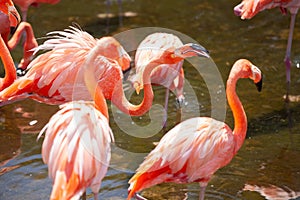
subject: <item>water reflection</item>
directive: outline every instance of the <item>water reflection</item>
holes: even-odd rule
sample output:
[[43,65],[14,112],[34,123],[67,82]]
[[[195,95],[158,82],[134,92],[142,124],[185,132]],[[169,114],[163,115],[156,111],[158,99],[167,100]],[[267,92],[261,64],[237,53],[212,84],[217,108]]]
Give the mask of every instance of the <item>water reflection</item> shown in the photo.
[[[246,141],[237,155],[228,166],[218,171],[212,179],[207,188],[206,199],[267,199],[264,195],[254,191],[244,191],[246,184],[260,187],[265,187],[273,185],[286,191],[293,191],[298,192],[300,187],[300,109],[299,102],[290,102],[292,126],[289,130],[285,104],[282,97],[285,93],[285,70],[283,60],[288,32],[289,16],[283,16],[276,10],[262,12],[250,21],[240,21],[233,13],[232,9],[240,0],[229,1],[225,0],[212,1],[208,0],[174,1],[145,1],[141,0],[129,1],[123,1],[123,11],[137,13],[137,17],[123,17],[123,26],[119,27],[119,20],[110,20],[110,25],[107,34],[106,21],[96,16],[101,13],[106,13],[106,7],[103,1],[69,0],[62,0],[58,5],[43,5],[36,9],[30,9],[28,15],[28,21],[32,23],[36,35],[41,43],[46,33],[55,30],[62,30],[75,22],[94,36],[98,37],[108,34],[113,34],[136,27],[157,26],[176,30],[193,38],[209,50],[212,57],[216,63],[224,81],[226,80],[230,69],[234,61],[238,58],[246,57],[254,62],[264,73],[264,87],[262,93],[258,95],[254,87],[247,81],[242,80],[238,83],[237,90],[247,114],[249,127]],[[0,108],[0,199],[48,199],[51,191],[51,182],[47,174],[47,166],[42,163],[40,152],[42,140],[36,142],[36,134],[44,125],[53,113],[58,110],[57,106],[48,106],[27,100]],[[116,140],[116,148],[113,152],[112,163],[107,175],[103,181],[99,196],[102,199],[125,199],[127,194],[127,182],[142,159],[155,145],[164,134],[179,121],[174,103],[175,99],[174,95],[169,99],[168,122],[167,130],[161,130],[151,138],[135,138],[130,136],[119,127],[114,119],[110,119]],[[197,100],[192,99],[186,94],[188,104],[183,109],[187,117],[194,116],[211,116],[211,98],[202,77],[186,62],[184,67],[186,78],[197,95]],[[199,185],[195,183],[182,185],[172,184],[162,184],[141,192],[146,198],[154,199],[198,199]],[[296,67],[300,53],[299,42],[299,23],[295,28],[293,53],[294,61],[292,75],[291,94],[296,95],[300,94],[299,85],[299,71]],[[163,105],[165,88],[157,87],[155,91],[155,104]],[[149,115],[131,119],[139,126],[149,123]],[[227,111],[225,120],[232,128],[233,122],[231,112]],[[22,53],[22,47],[13,52],[15,60],[20,60]],[[112,4],[112,13],[116,14],[118,10],[117,4]],[[91,191],[88,191],[88,199],[92,199]],[[127,158],[127,152],[134,153],[131,157]]]

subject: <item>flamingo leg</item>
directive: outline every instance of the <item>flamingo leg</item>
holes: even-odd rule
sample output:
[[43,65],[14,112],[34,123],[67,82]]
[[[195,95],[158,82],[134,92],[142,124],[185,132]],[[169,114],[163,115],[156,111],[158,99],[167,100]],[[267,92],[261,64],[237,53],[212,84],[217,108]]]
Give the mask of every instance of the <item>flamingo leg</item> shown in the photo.
[[138,194],[136,194],[134,195],[135,199],[140,200],[147,200],[147,199]]
[[82,200],[86,200],[86,190],[82,195]]
[[164,108],[165,112],[163,118],[163,125],[162,123],[163,127],[164,128],[165,128],[167,124],[167,119],[168,107],[169,93],[169,88],[166,88],[165,99]]
[[106,5],[106,32],[108,33],[109,32],[110,22],[110,16],[109,16],[111,13],[111,3],[112,5],[111,0],[107,0],[105,1]]
[[98,193],[94,193],[94,200],[98,200]]
[[123,13],[122,4],[122,0],[118,0],[119,15],[119,26],[122,27],[123,25]]
[[199,183],[200,187],[199,198],[199,200],[204,200],[205,192],[207,184]]
[[288,98],[290,87],[291,78],[290,76],[291,64],[291,60],[290,55],[291,57],[291,51],[293,35],[294,28],[295,22],[295,20],[297,12],[293,13],[291,13],[290,28],[289,32],[288,41],[287,45],[285,58],[284,60],[286,67],[286,75],[287,87],[287,91],[286,100],[288,100]]

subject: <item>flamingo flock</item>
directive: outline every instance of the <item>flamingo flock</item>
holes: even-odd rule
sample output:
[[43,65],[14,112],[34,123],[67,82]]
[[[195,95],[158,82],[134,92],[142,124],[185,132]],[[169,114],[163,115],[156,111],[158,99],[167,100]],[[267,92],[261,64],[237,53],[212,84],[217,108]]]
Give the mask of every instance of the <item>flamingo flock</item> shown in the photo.
[[[109,123],[110,118],[107,104],[107,100],[111,101],[119,110],[131,116],[141,116],[150,110],[154,97],[152,83],[166,86],[165,111],[168,106],[169,90],[175,92],[179,107],[183,106],[184,98],[183,88],[184,82],[183,62],[186,58],[195,57],[210,58],[208,51],[203,47],[195,43],[189,43],[185,44],[175,35],[167,33],[154,33],[147,36],[138,46],[135,57],[135,74],[131,81],[137,93],[144,89],[143,101],[138,106],[128,101],[124,93],[123,84],[123,72],[130,69],[131,58],[118,40],[110,36],[95,38],[80,28],[71,26],[63,31],[55,31],[48,33],[46,41],[42,44],[37,44],[31,25],[27,21],[27,10],[32,5],[36,6],[40,3],[57,4],[59,0],[31,0],[25,1],[13,0],[1,0],[0,5],[0,55],[5,71],[5,76],[0,81],[0,106],[29,98],[42,103],[60,106],[60,110],[52,116],[50,120],[40,132],[38,139],[43,136],[42,153],[43,160],[48,166],[48,173],[53,182],[50,199],[80,199],[89,186],[94,194],[94,199],[98,199],[97,195],[100,189],[102,180],[106,174],[111,160],[111,145],[114,141],[114,135]],[[233,65],[228,77],[226,87],[226,97],[233,114],[234,122],[233,130],[225,123],[209,117],[194,117],[181,122],[168,131],[161,139],[156,146],[145,158],[129,181],[128,198],[145,199],[138,193],[144,189],[161,183],[170,182],[186,184],[196,182],[200,185],[199,199],[204,200],[206,187],[214,174],[221,168],[227,166],[243,145],[247,131],[247,117],[242,104],[236,92],[236,86],[239,79],[252,79],[260,92],[262,88],[262,73],[259,68],[246,59],[238,59]],[[295,18],[300,4],[300,0],[284,0],[280,1],[262,0],[244,0],[234,8],[234,13],[244,19],[249,19],[262,10],[279,6],[284,13],[288,9],[291,13],[291,27],[285,60],[287,77],[287,83],[290,83],[290,56],[292,36]],[[20,40],[24,31],[26,33],[23,58],[18,67],[27,71],[24,76],[18,77],[10,52]],[[15,34],[8,40],[10,33],[10,27],[17,27]],[[13,3],[20,7],[22,14],[22,23],[19,14]]]

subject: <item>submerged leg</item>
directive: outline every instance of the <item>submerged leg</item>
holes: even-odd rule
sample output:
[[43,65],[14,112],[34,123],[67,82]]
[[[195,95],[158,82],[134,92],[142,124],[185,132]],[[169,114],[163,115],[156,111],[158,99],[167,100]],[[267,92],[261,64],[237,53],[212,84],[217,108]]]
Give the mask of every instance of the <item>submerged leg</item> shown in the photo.
[[122,0],[118,0],[118,1],[119,15],[118,13],[119,17],[119,26],[122,27],[123,25],[123,13],[122,4]]
[[147,199],[136,193],[134,196],[137,200],[147,200]]
[[98,200],[98,193],[94,193],[94,200]]
[[290,88],[291,76],[290,78],[291,64],[291,60],[290,55],[291,57],[291,51],[293,36],[294,27],[295,23],[295,20],[297,12],[293,13],[291,13],[290,29],[289,32],[288,41],[287,45],[285,58],[284,60],[286,67],[286,76],[287,86],[286,101],[288,101],[288,97]]
[[200,187],[199,198],[199,200],[204,200],[205,192],[207,184],[208,183],[199,183]]
[[165,113],[163,117],[163,125],[162,123],[164,129],[167,125],[167,122],[168,108],[169,92],[169,88],[166,88],[165,99],[164,107]]

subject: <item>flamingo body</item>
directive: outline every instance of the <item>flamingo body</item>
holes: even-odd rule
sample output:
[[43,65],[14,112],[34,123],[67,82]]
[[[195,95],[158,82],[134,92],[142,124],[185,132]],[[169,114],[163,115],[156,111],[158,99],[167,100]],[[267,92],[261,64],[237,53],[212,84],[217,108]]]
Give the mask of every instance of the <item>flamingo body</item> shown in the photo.
[[195,118],[192,118],[182,122],[170,130],[160,141],[154,150],[148,155],[143,163],[139,167],[136,174],[130,179],[129,199],[134,192],[144,189],[163,182],[188,183],[195,182],[208,182],[215,171],[228,164],[231,160],[235,151],[234,140],[234,136],[230,128],[224,123],[210,118],[202,117]]
[[[111,63],[107,69],[94,67],[94,72],[98,79],[102,79],[102,82],[107,84],[101,84],[103,92],[106,98],[110,99],[115,82],[123,78],[121,67],[125,69],[129,68],[130,58],[126,52],[114,38],[110,37],[105,37],[97,40],[87,33],[78,29],[72,27],[64,32],[63,31],[53,32],[53,34],[58,34],[53,38],[48,40],[42,45],[35,50],[51,50],[40,55],[33,60],[28,67],[28,71],[25,76],[21,77],[5,90],[0,93],[1,99],[4,104],[19,100],[26,98],[31,98],[44,103],[53,104],[60,104],[74,100],[91,100],[90,95],[86,89],[84,84],[82,66],[86,56],[93,47],[98,44],[103,48],[99,55],[105,55],[112,59],[106,61]],[[102,61],[96,58],[95,66],[99,66]]]
[[[87,57],[82,66],[83,82],[87,88],[94,102],[82,101],[73,101],[62,105],[60,110],[54,115],[40,133],[39,137],[45,132],[45,138],[43,142],[42,153],[43,161],[48,164],[49,175],[53,180],[53,187],[50,199],[79,199],[87,187],[91,187],[95,198],[101,186],[101,182],[107,171],[111,155],[110,154],[111,149],[110,144],[115,141],[112,132],[109,126],[109,121],[108,110],[104,95],[101,90],[96,74],[94,74],[95,68],[100,68],[107,69],[110,64],[105,56],[98,56],[102,49],[102,45],[98,44],[85,56]],[[98,59],[98,62],[93,62]]]
[[110,160],[110,143],[114,141],[112,133],[108,123],[108,119],[99,111],[95,107],[94,102],[75,101],[60,105],[61,110],[51,117],[50,121],[43,129],[40,134],[46,133],[42,148],[42,154],[43,160],[48,166],[49,176],[53,181],[53,187],[50,199],[79,199],[87,187],[91,187],[92,192],[97,194],[101,186],[101,182],[107,171]]
[[207,117],[200,117],[192,118],[182,122],[166,133],[154,150],[152,150],[137,170],[135,175],[129,181],[130,185],[128,199],[136,195],[134,194],[143,189],[160,183],[167,182],[184,183],[199,182],[201,189],[199,199],[204,200],[204,191],[212,175],[220,168],[228,164],[241,147],[245,138],[247,129],[247,119],[241,103],[238,98],[235,91],[236,83],[239,78],[251,78],[253,81],[261,86],[261,73],[259,69],[247,60],[241,59],[234,64],[227,82],[227,88],[226,92],[229,104],[233,112],[235,123],[235,127],[233,131],[224,123]]

